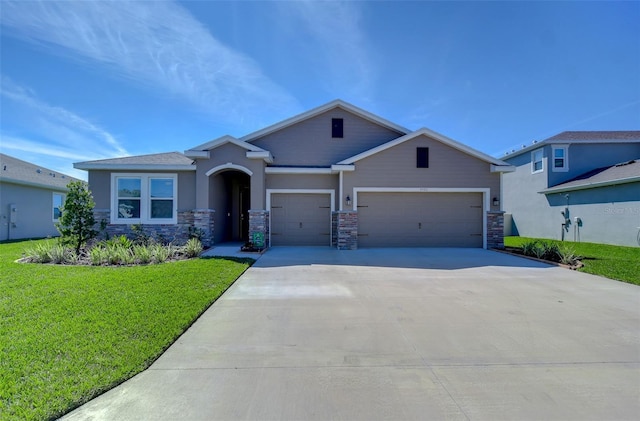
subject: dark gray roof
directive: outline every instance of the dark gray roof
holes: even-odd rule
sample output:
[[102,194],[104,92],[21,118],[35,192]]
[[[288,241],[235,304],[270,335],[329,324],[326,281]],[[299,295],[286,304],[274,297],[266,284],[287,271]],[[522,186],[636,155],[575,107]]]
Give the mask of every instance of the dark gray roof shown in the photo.
[[535,141],[531,144],[527,145],[522,145],[521,149],[514,149],[506,153],[501,159],[507,160],[512,157],[517,156],[538,148],[546,144],[577,143],[640,143],[640,131],[565,131],[541,141]]
[[577,140],[582,141],[592,141],[596,142],[601,141],[620,141],[631,140],[640,141],[640,131],[566,131],[544,140],[544,142],[550,143],[562,141],[573,141]]
[[145,169],[157,168],[161,170],[164,166],[168,169],[186,169],[193,165],[194,161],[183,154],[179,152],[164,153],[143,155],[88,161],[75,163],[74,167],[80,169],[107,169],[111,168],[116,169],[127,168],[136,169],[134,168]]
[[66,190],[66,185],[72,181],[80,181],[80,180],[62,173],[45,168],[4,154],[0,154],[0,180],[5,182],[36,186],[60,190]]
[[585,189],[632,182],[640,182],[640,158],[617,164],[609,167],[605,167],[592,170],[564,183],[545,189],[540,193],[547,193]]

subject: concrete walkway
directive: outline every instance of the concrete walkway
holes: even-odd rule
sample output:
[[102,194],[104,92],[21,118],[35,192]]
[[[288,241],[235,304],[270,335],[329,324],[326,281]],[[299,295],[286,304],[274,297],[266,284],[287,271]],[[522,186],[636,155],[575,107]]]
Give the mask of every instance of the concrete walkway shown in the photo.
[[325,248],[275,248],[268,251],[149,369],[64,417],[68,420],[312,420],[443,419],[502,420],[637,419],[640,409],[640,287],[634,286],[486,250],[472,249],[380,249],[341,251]]

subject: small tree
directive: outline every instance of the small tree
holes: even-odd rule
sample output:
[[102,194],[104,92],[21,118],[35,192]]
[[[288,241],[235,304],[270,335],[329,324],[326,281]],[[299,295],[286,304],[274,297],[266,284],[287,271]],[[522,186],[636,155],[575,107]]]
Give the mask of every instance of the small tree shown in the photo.
[[93,211],[95,203],[86,183],[79,181],[69,182],[67,186],[69,190],[62,208],[62,214],[56,226],[61,235],[63,244],[69,244],[75,247],[76,253],[79,253],[82,246],[89,240],[97,236],[97,231],[93,229],[95,222]]

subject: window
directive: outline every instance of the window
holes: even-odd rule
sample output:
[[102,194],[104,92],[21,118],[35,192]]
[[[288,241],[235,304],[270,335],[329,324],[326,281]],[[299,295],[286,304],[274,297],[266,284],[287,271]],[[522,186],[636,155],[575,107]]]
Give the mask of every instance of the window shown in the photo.
[[332,138],[343,138],[343,119],[341,118],[333,118],[332,121]]
[[54,222],[59,220],[61,218],[62,214],[62,207],[64,203],[64,195],[60,193],[53,193],[53,208],[52,217]]
[[554,172],[564,171],[568,171],[568,148],[565,144],[560,146],[552,146],[553,160],[553,164],[552,168]]
[[429,148],[425,147],[418,147],[416,150],[417,160],[416,167],[419,168],[428,168],[429,166]]
[[544,171],[543,170],[543,149],[538,149],[536,150],[531,152],[532,172],[532,173],[536,173]]
[[150,224],[159,223],[176,223],[177,176],[173,174],[112,174],[112,184],[115,188],[112,210],[112,223],[146,223]]

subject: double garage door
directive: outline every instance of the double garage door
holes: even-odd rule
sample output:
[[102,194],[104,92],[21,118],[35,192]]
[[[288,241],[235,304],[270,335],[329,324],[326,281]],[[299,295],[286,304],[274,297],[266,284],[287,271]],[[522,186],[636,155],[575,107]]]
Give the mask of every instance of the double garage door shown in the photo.
[[358,196],[358,247],[483,247],[483,222],[482,193],[387,193],[360,192]]
[[[359,192],[358,197],[358,247],[483,247],[483,220],[482,193]],[[280,193],[271,195],[271,244],[276,245],[331,245],[331,207],[330,194],[288,193]]]

